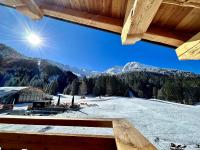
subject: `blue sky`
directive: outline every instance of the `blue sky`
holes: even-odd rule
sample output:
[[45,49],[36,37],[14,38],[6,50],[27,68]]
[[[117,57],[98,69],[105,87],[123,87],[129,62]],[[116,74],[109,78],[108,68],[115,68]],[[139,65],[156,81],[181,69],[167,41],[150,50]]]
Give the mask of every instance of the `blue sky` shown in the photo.
[[[33,21],[17,12],[13,9],[0,6],[0,42],[12,47],[21,53],[27,56],[44,58],[56,61],[61,63],[66,64],[77,67],[82,68],[99,71],[103,71],[113,66],[120,66],[124,65],[128,62],[132,61],[136,61],[142,63],[159,67],[178,69],[200,73],[200,61],[179,61],[173,48],[168,47],[142,41],[139,42],[134,45],[122,46],[121,43],[120,35],[115,34],[78,25],[67,22],[57,20],[46,17],[39,21]],[[37,33],[43,37],[43,45],[39,48],[33,47],[25,40],[26,34],[25,34],[27,29]]]

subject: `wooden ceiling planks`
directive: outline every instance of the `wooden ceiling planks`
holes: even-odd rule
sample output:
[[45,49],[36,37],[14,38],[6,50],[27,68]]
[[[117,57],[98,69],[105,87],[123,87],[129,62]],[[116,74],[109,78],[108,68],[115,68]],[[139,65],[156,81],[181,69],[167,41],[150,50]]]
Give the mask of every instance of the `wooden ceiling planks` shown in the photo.
[[121,19],[119,18],[123,19],[124,17],[126,8],[127,0],[35,0],[38,4],[39,5],[47,4],[55,6],[68,8],[80,11],[85,11],[89,13],[104,15],[104,16],[116,18]]
[[[172,29],[174,29],[180,21],[185,18],[185,16],[189,14],[192,9],[192,8],[187,7],[183,7],[175,5],[166,4],[162,4],[153,20],[153,22],[151,23],[158,25],[162,27],[166,27]],[[167,14],[166,12],[167,10]]]
[[[39,16],[41,19],[41,12],[43,12],[45,16],[49,16],[93,27],[117,33],[122,35],[122,40],[124,44],[131,44],[138,40],[143,39],[150,41],[166,44],[171,46],[178,47],[189,40],[191,37],[200,32],[200,0],[25,0],[27,1],[31,1],[36,3],[39,6],[34,9],[39,11],[33,11],[32,7],[23,8],[24,12],[23,13],[28,16],[33,18]],[[23,0],[0,0],[0,4],[1,4],[13,7],[20,6],[24,4]],[[132,4],[136,3],[135,4],[134,9]],[[198,46],[197,49],[198,52]]]
[[194,8],[179,22],[175,28],[177,30],[191,32],[196,33],[200,31],[200,9],[196,8]]
[[163,3],[175,5],[184,7],[188,7],[199,8],[200,6],[200,1],[198,0],[163,0]]

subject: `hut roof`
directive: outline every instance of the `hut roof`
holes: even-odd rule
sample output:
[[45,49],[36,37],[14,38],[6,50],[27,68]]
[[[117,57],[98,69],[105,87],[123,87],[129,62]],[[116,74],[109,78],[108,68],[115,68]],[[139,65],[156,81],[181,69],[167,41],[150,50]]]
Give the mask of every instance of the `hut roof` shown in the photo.
[[11,1],[5,0],[1,0],[0,4],[13,7],[33,19],[40,19],[44,16],[48,16],[69,21],[80,24],[121,34],[122,44],[132,44],[142,39],[153,42],[165,44],[170,46],[177,47],[176,52],[180,60],[189,59],[200,59],[200,0],[15,0]]
[[0,87],[0,98],[4,97],[4,96],[12,94],[15,94],[22,90],[28,88],[26,87]]

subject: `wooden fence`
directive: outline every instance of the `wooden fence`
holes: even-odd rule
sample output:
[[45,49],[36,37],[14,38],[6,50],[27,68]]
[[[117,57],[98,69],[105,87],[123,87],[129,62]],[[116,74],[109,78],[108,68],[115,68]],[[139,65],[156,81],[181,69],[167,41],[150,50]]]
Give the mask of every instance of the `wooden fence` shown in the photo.
[[110,135],[98,135],[76,134],[67,134],[35,133],[13,132],[0,132],[0,147],[4,150],[18,150],[22,149],[33,150],[156,150],[156,148],[136,129],[125,119],[56,119],[22,118],[0,118],[0,123],[7,124],[14,124],[37,125],[41,125],[64,126],[73,126],[90,127],[109,128],[113,128],[114,136]]

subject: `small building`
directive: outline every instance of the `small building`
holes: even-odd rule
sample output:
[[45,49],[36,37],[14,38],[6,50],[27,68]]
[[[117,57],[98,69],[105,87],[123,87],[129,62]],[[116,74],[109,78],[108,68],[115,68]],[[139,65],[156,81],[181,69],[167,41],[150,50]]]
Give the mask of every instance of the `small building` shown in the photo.
[[50,95],[45,93],[45,92],[40,89],[31,87],[27,88],[26,88],[20,91],[19,93],[19,97],[20,98],[16,99],[15,103],[26,103],[42,101],[48,100],[52,100],[53,98],[54,97]]
[[40,89],[31,87],[0,87],[0,104],[8,104],[25,103],[31,103],[35,101],[37,101],[50,100],[54,98],[51,95],[47,94]]
[[43,100],[39,101],[34,101],[32,107],[33,108],[44,108],[50,105],[51,105],[51,100]]
[[19,98],[19,94],[18,93],[24,89],[29,88],[27,87],[0,87],[0,104],[13,104],[14,101]]

